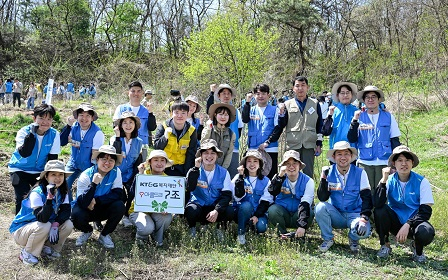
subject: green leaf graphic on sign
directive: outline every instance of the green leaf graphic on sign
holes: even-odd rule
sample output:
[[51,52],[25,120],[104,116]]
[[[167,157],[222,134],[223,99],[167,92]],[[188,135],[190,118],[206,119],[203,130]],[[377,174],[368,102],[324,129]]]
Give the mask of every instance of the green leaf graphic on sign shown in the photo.
[[162,212],[167,209],[168,205],[168,203],[169,202],[165,201],[160,204],[161,209],[161,213]]
[[152,208],[153,208],[155,212],[159,212],[158,208],[159,204],[156,200],[153,200],[152,203]]

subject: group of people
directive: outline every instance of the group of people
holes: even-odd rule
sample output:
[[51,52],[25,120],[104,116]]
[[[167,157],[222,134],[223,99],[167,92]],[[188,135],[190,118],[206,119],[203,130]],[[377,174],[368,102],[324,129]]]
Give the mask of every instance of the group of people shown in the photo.
[[[422,249],[434,239],[434,229],[429,222],[433,202],[429,181],[411,170],[419,163],[418,157],[405,146],[400,145],[398,125],[390,112],[379,108],[379,102],[384,100],[384,93],[372,85],[359,92],[353,83],[336,83],[332,90],[333,104],[324,122],[318,101],[307,97],[309,87],[307,77],[299,76],[294,79],[292,86],[295,97],[275,106],[269,104],[270,90],[267,84],[259,84],[248,94],[241,113],[232,103],[237,94],[229,84],[213,85],[205,108],[210,120],[195,116],[203,108],[195,95],[180,98],[170,106],[170,118],[157,124],[150,100],[139,81],[128,84],[129,102],[118,106],[113,117],[114,133],[106,146],[104,133],[95,123],[99,116],[92,105],[83,102],[67,120],[67,125],[59,132],[51,126],[56,110],[52,105],[40,104],[34,108],[33,123],[23,128],[17,133],[15,150],[9,163],[9,170],[16,197],[16,216],[10,228],[16,242],[23,247],[19,258],[26,264],[36,264],[40,254],[58,258],[66,238],[74,227],[81,232],[75,243],[80,247],[89,240],[95,228],[100,232],[98,240],[105,248],[114,248],[114,243],[110,235],[121,221],[123,226],[136,226],[136,242],[143,245],[151,235],[157,246],[163,245],[163,234],[173,219],[173,214],[135,212],[135,179],[137,174],[184,177],[186,194],[184,215],[190,236],[197,238],[198,225],[215,224],[217,237],[221,239],[229,221],[236,221],[238,230],[238,243],[244,246],[248,229],[263,234],[271,224],[282,238],[293,237],[302,238],[315,220],[320,229],[323,241],[318,250],[325,252],[334,244],[333,229],[349,228],[348,238],[351,251],[360,251],[359,239],[370,237],[372,219],[380,239],[379,257],[387,257],[391,252],[389,236],[392,232],[400,243],[411,238],[414,260],[421,262],[426,260]],[[314,157],[321,155],[323,135],[330,135],[330,148],[326,155],[331,164],[323,169],[317,191],[319,203],[315,205]],[[71,143],[71,154],[66,166],[57,160],[61,146]],[[286,152],[279,158],[278,139],[282,133],[286,133]],[[366,110],[362,112],[351,104],[356,96],[365,104]],[[245,122],[247,126],[247,144],[240,140]],[[77,178],[76,196],[72,196],[72,186]],[[241,147],[247,147],[246,153],[240,155]],[[249,105],[255,96],[256,105]],[[155,148],[148,155],[150,144]]]
[[12,103],[14,108],[16,104],[16,101],[19,108],[21,105],[21,95],[23,91],[23,86],[22,82],[20,82],[18,78],[11,77],[13,78],[9,78],[5,81],[3,81],[0,77],[0,100],[2,103],[2,105],[9,104],[7,103]]

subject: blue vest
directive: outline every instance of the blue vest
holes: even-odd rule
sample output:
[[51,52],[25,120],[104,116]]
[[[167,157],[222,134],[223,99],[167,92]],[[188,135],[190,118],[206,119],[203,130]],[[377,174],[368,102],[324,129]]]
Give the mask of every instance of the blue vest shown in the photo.
[[[137,114],[137,117],[139,117],[141,122],[141,126],[138,131],[138,137],[140,137],[145,145],[149,144],[148,143],[149,132],[147,126],[148,119],[149,117],[149,113],[147,109],[142,105],[140,105],[140,108]],[[129,103],[121,105],[120,104],[119,111],[119,115],[120,117],[123,112],[129,111],[133,111]]]
[[[261,198],[264,193],[264,191],[269,182],[269,178],[265,177],[261,180],[257,178],[256,181],[255,186],[254,188],[249,180],[249,176],[244,179],[244,186],[246,195],[239,201],[241,203],[246,201],[250,202],[253,207],[254,211],[256,210],[259,204]],[[234,205],[239,204],[236,202],[234,202]]]
[[74,93],[74,87],[73,83],[69,83],[68,82],[66,91],[69,92]]
[[[140,154],[140,153],[142,146],[142,141],[139,137],[133,138],[131,144],[129,152],[124,155],[121,165],[117,166],[120,168],[122,176],[122,181],[124,182],[128,182],[131,178],[133,171],[133,165],[136,161]],[[122,151],[125,152],[126,151],[125,142],[125,138],[121,136],[122,147]]]
[[[40,151],[39,150],[37,136],[36,137],[36,141],[31,155],[25,158],[20,155],[17,149],[14,151],[8,164],[10,168],[17,168],[24,171],[36,171],[40,172],[44,170],[44,167],[47,161],[47,157],[51,150],[57,133],[56,129],[50,128],[45,134],[42,140]],[[23,128],[28,135],[31,129],[31,124]]]
[[208,184],[206,173],[202,166],[200,169],[200,174],[197,185],[195,189],[191,194],[190,198],[190,202],[194,202],[202,206],[213,206],[220,196],[221,195],[221,191],[224,187],[224,182],[227,174],[227,170],[220,166],[216,164],[213,178],[210,184]]
[[13,88],[13,83],[11,82],[5,82],[5,93],[11,93]]
[[292,193],[290,185],[288,179],[285,180],[281,188],[281,193],[276,196],[275,200],[275,204],[277,204],[284,207],[287,211],[292,212],[298,212],[298,207],[306,189],[307,184],[310,179],[310,177],[303,173],[299,171],[299,176],[296,183],[295,188],[296,195]]
[[359,132],[358,144],[359,154],[359,158],[363,160],[375,160],[377,157],[381,160],[387,160],[391,154],[392,150],[390,138],[391,122],[391,114],[388,112],[380,111],[378,121],[375,129],[368,129],[362,130],[362,124],[373,125],[368,116],[367,112],[362,112],[359,119],[360,123]]
[[389,186],[387,195],[388,199],[388,204],[392,210],[397,213],[398,218],[403,225],[407,220],[412,217],[417,213],[420,206],[420,189],[421,183],[424,177],[412,171],[411,171],[409,180],[403,192],[400,185],[398,175],[397,173],[389,176],[388,181]]
[[235,133],[236,139],[235,137],[235,142],[234,149],[239,149],[239,129],[238,131],[239,116],[238,111],[235,107],[236,111],[236,117],[235,121],[231,123],[229,128]]
[[340,180],[337,174],[337,170],[336,165],[333,165],[332,171],[327,178],[329,189],[330,187],[330,198],[329,203],[333,205],[337,209],[341,212],[346,213],[360,213],[361,211],[362,201],[360,195],[360,190],[361,176],[363,169],[355,166],[351,165],[350,166],[349,174],[347,178],[345,187],[346,188],[342,189],[343,184]]
[[[15,217],[9,229],[10,233],[12,233],[29,223],[37,221],[37,219],[33,212],[34,210],[31,208],[29,196],[22,201],[21,208],[19,212]],[[52,203],[54,211],[50,217],[49,222],[54,222],[56,218],[56,213],[60,205],[65,201],[65,196],[58,195],[59,191],[58,189],[55,197],[60,199],[53,199]],[[39,194],[43,202],[45,206],[47,200],[46,195],[42,190],[43,186],[39,185],[31,191]]]
[[[347,136],[350,126],[351,121],[357,108],[353,104],[344,105],[340,103],[335,104],[336,108],[333,115],[333,125],[332,132],[329,137],[329,145],[330,149],[333,149],[335,143],[341,141],[345,141],[349,142]],[[356,148],[357,147],[356,143],[350,143],[351,146]]]
[[70,168],[77,169],[83,171],[92,166],[91,159],[92,154],[93,140],[97,132],[101,130],[93,121],[89,129],[84,136],[83,140],[81,140],[81,127],[77,121],[73,126],[71,132],[72,136],[72,140],[80,142],[80,147],[71,147],[72,152],[67,164]]
[[[276,111],[276,107],[269,105],[265,109],[264,114],[260,114],[260,110],[255,106],[250,108],[250,120],[248,124],[248,145],[250,149],[258,149],[259,145],[265,142],[274,130],[274,122]],[[274,147],[278,147],[278,142],[273,142],[269,144],[268,148]]]
[[[99,185],[98,184],[95,191],[94,198],[99,197],[109,193],[111,190],[114,182],[117,176],[117,167],[115,166],[103,179]],[[93,166],[84,171],[90,179],[92,183],[93,179],[94,174],[98,172],[97,164]],[[73,201],[72,203],[72,207],[76,204],[77,200],[77,196]]]

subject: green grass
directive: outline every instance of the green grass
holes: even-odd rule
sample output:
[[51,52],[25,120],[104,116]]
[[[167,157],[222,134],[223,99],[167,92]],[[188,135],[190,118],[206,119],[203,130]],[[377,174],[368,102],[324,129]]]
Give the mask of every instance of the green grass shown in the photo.
[[[402,117],[400,125],[403,134],[402,143],[407,143],[420,159],[420,165],[414,170],[426,176],[433,185],[435,203],[431,220],[436,230],[436,237],[433,243],[424,249],[429,261],[424,264],[417,264],[410,260],[409,247],[393,244],[393,253],[388,260],[376,259],[376,252],[379,248],[379,240],[373,237],[361,241],[362,251],[357,255],[351,254],[348,245],[346,230],[336,230],[335,244],[325,255],[316,250],[321,241],[319,230],[315,222],[307,234],[307,240],[303,243],[279,240],[272,230],[263,235],[248,234],[246,246],[238,246],[236,242],[236,225],[232,224],[227,232],[223,244],[217,241],[212,227],[200,233],[197,239],[191,239],[188,235],[187,227],[183,219],[175,219],[167,232],[164,247],[158,249],[151,245],[142,248],[133,243],[135,230],[120,227],[111,235],[117,246],[114,250],[105,250],[92,238],[84,248],[74,248],[74,242],[79,233],[72,234],[64,247],[63,258],[55,262],[46,261],[36,267],[26,268],[20,272],[26,275],[39,275],[43,279],[56,277],[62,279],[154,279],[158,278],[177,279],[352,279],[448,279],[448,228],[446,224],[446,212],[448,208],[448,184],[445,178],[447,171],[448,120],[446,117],[448,110],[444,108],[435,110],[428,114],[416,114]],[[112,134],[112,128],[109,117],[109,108],[115,104],[107,100],[96,103],[95,99],[94,104],[101,113],[97,122],[109,138]],[[0,278],[24,278],[22,274],[17,275],[16,268],[5,268]],[[316,171],[327,164],[325,149],[316,162]],[[71,109],[62,107],[60,119],[65,120]],[[2,206],[1,214],[10,213],[12,204]],[[0,118],[3,127],[4,119]],[[24,126],[20,124],[13,128]],[[69,154],[65,151],[64,156]]]

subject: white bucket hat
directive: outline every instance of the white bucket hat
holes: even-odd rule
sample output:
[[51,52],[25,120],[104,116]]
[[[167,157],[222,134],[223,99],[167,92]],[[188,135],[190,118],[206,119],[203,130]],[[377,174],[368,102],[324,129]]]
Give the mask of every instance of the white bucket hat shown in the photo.
[[352,155],[350,162],[352,162],[357,159],[358,155],[357,149],[350,146],[350,144],[346,141],[340,141],[335,143],[333,149],[330,149],[327,153],[327,158],[329,161],[334,163],[335,162],[333,156],[336,151],[343,150],[350,150]]
[[100,153],[103,153],[111,155],[116,155],[117,157],[117,159],[115,163],[115,166],[119,166],[121,164],[123,156],[121,154],[117,154],[116,151],[115,147],[114,147],[111,145],[104,145],[100,147],[98,151],[96,151],[92,152],[92,157],[96,159]]
[[371,85],[367,85],[363,90],[358,92],[357,97],[357,98],[359,101],[364,103],[364,94],[370,92],[375,92],[379,94],[379,102],[383,102],[385,100],[384,97],[384,93],[375,86]]
[[167,155],[165,151],[161,150],[152,150],[149,155],[147,162],[150,162],[151,159],[155,157],[162,157],[166,159],[166,167],[171,167],[173,164],[173,160],[170,160]]

